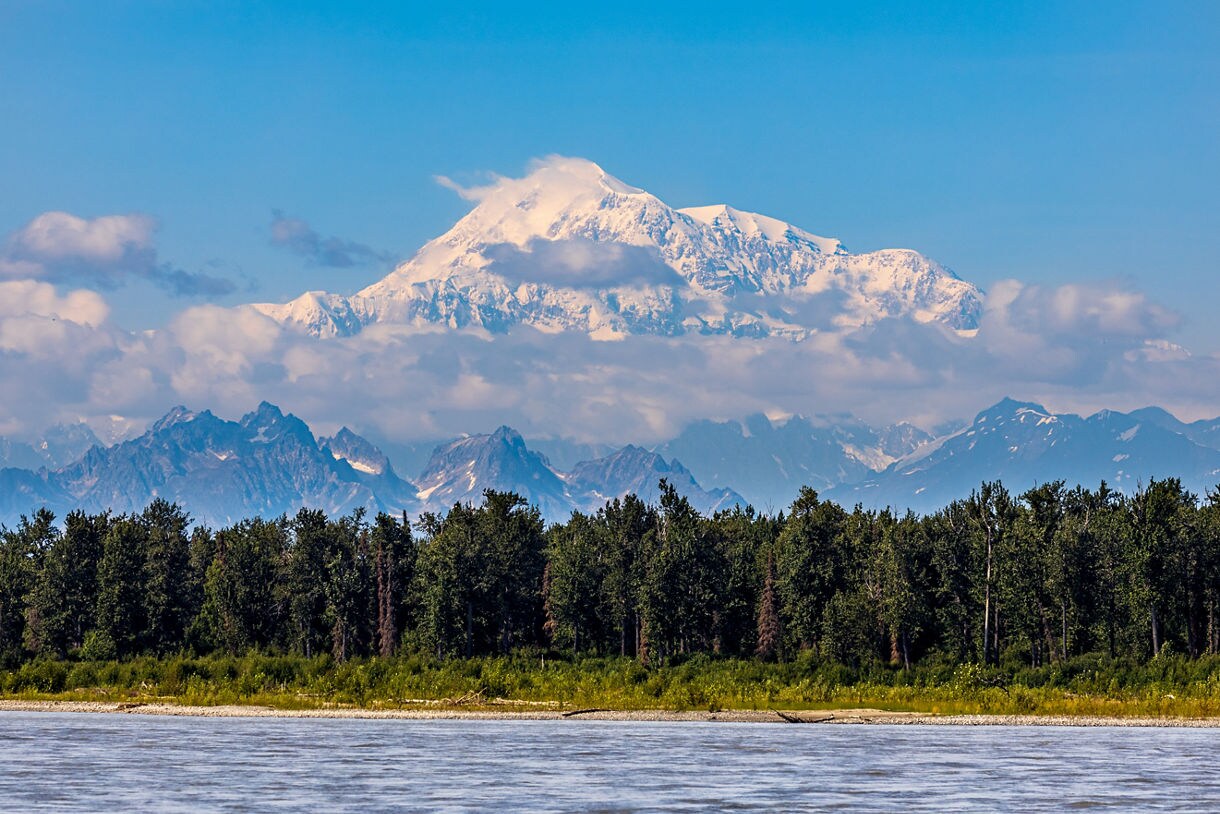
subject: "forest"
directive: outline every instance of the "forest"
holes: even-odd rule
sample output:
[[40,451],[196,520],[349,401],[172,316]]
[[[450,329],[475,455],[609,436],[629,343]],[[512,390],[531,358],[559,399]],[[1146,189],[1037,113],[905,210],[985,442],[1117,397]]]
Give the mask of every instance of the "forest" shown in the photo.
[[703,517],[666,482],[655,507],[630,496],[547,528],[538,511],[515,494],[487,491],[482,505],[456,505],[443,516],[425,515],[412,525],[403,517],[357,513],[335,519],[306,508],[292,517],[246,520],[219,530],[195,527],[181,507],[157,499],[138,515],[69,513],[61,523],[45,510],[0,533],[0,667],[11,669],[31,660],[121,660],[139,656],[278,653],[347,659],[410,653],[465,658],[529,651],[565,658],[587,655],[631,658],[648,668],[703,654],[783,663],[799,658],[857,667],[878,664],[904,671],[922,662],[1042,667],[1087,653],[1144,662],[1170,652],[1192,659],[1220,650],[1220,495],[1202,501],[1169,479],[1153,481],[1128,498],[1102,485],[1096,491],[1050,482],[1016,496],[994,482],[928,516],[841,508],[805,488],[787,511],[772,517],[742,508]]

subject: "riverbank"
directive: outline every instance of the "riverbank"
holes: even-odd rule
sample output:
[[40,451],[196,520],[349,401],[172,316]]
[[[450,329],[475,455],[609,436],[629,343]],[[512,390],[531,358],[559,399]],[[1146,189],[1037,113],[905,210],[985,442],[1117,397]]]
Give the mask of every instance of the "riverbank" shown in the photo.
[[206,717],[344,719],[435,720],[588,720],[654,722],[716,722],[831,725],[895,725],[1148,727],[1220,728],[1220,718],[1179,718],[1007,715],[948,715],[868,709],[801,710],[797,711],[747,710],[697,711],[581,709],[371,709],[359,708],[281,709],[264,706],[229,705],[203,706],[166,703],[130,703],[40,700],[0,700],[0,712],[34,712]]

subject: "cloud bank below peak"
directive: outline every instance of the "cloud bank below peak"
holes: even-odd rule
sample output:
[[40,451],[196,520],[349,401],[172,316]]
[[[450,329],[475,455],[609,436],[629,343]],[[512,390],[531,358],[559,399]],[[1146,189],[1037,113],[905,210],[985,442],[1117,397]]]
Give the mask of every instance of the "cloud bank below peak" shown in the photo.
[[1220,399],[1220,360],[1166,351],[1167,339],[1133,334],[1130,326],[1160,319],[1160,308],[1146,303],[1124,320],[1099,320],[1090,307],[1059,312],[1053,337],[1040,328],[1042,298],[1071,299],[1075,293],[1050,290],[991,303],[974,338],[966,338],[938,326],[898,318],[797,343],[774,337],[743,339],[727,335],[629,336],[611,344],[574,332],[547,333],[522,325],[494,337],[481,330],[373,326],[354,336],[321,340],[287,328],[249,307],[198,306],[186,309],[163,330],[131,335],[110,324],[102,296],[86,290],[57,294],[49,283],[0,282],[0,380],[22,384],[0,389],[0,412],[32,432],[58,420],[115,415],[152,420],[172,404],[189,402],[236,415],[264,399],[283,404],[311,422],[356,425],[395,440],[442,438],[508,424],[530,435],[642,443],[670,436],[691,420],[773,413],[849,412],[869,420],[912,419],[922,424],[968,415],[1010,393],[1076,410],[1158,404],[1184,416],[1210,415]]

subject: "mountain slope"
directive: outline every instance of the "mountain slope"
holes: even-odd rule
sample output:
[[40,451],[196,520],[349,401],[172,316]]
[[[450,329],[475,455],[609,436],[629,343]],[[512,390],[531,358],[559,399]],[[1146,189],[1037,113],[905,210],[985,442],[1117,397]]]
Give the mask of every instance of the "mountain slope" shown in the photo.
[[783,336],[799,341],[823,330],[859,326],[889,317],[908,317],[965,331],[976,328],[982,305],[979,290],[913,250],[888,250],[852,255],[837,240],[820,237],[781,221],[720,205],[676,210],[645,191],[626,185],[587,160],[555,158],[543,163],[524,179],[503,179],[488,189],[475,191],[479,203],[448,232],[428,243],[387,277],[350,297],[311,291],[286,304],[257,304],[257,311],[320,337],[347,336],[372,323],[439,324],[455,328],[477,326],[499,334],[520,323],[548,331],[579,331],[601,340],[632,334],[675,335],[691,333],[727,334],[746,337]]
[[30,442],[0,438],[0,466],[28,469],[53,468],[64,466],[78,459],[93,446],[102,444],[87,424],[79,423],[72,425],[59,424],[48,429],[40,436]]
[[633,445],[629,445],[610,455],[576,464],[566,478],[574,504],[585,512],[595,512],[609,501],[634,494],[647,503],[658,503],[660,498],[659,482],[664,479],[691,502],[695,508],[706,514],[746,503],[744,498],[728,488],[704,490],[685,467],[675,459],[670,462],[658,454]]
[[484,490],[513,491],[525,497],[547,517],[562,517],[571,509],[563,481],[551,468],[545,457],[527,448],[520,434],[508,427],[503,426],[490,434],[468,436],[438,447],[417,479],[420,499],[428,510],[444,512],[456,503],[481,503]]
[[1220,451],[1196,443],[1162,418],[1141,410],[1131,414],[1103,411],[1086,418],[1071,414],[1053,414],[1040,405],[1006,399],[979,413],[969,426],[929,444],[861,483],[839,486],[826,495],[848,506],[858,501],[872,507],[890,506],[923,512],[934,510],[957,498],[965,497],[984,480],[1001,479],[1011,491],[1020,492],[1042,482],[1061,479],[1072,485],[1096,486],[1103,479],[1116,489],[1129,493],[1152,478],[1180,477],[1187,488],[1203,494],[1220,480]]
[[879,430],[846,416],[805,418],[799,415],[778,423],[756,414],[741,422],[700,421],[688,425],[679,436],[657,447],[657,453],[685,461],[698,482],[715,487],[728,487],[738,490],[755,506],[766,511],[781,511],[793,501],[802,485],[821,490],[862,480],[932,438],[911,425],[899,425]]

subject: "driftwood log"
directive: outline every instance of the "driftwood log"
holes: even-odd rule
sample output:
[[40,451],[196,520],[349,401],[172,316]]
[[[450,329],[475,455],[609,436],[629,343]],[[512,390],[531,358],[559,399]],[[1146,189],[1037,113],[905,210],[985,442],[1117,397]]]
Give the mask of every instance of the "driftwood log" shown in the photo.
[[831,715],[815,719],[808,719],[799,717],[799,716],[773,709],[772,711],[783,720],[788,723],[797,724],[807,724],[822,723],[834,720],[835,716]]
[[586,714],[613,711],[605,708],[584,708],[563,712],[562,717],[566,718]]

